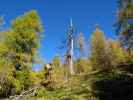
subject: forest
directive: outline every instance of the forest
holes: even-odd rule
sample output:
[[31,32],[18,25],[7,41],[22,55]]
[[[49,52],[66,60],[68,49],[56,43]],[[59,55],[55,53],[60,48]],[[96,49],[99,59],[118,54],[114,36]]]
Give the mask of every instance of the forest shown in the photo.
[[[40,58],[38,54],[38,50],[40,47],[40,42],[42,38],[44,32],[45,34],[45,28],[42,26],[46,24],[41,22],[41,18],[38,13],[35,9],[29,11],[16,17],[16,18],[12,20],[9,28],[4,30],[0,31],[0,100],[133,100],[133,0],[115,0],[118,6],[117,17],[113,26],[116,32],[116,39],[108,38],[105,36],[103,31],[100,27],[100,25],[95,25],[95,30],[92,31],[89,43],[86,43],[86,38],[83,32],[77,34],[76,38],[73,38],[73,24],[70,20],[70,24],[66,38],[67,40],[63,46],[65,46],[66,54],[63,58],[59,55],[55,55],[50,63],[46,63],[41,66],[41,70],[35,72],[32,67],[37,63],[41,63]],[[79,55],[76,59],[73,59],[75,46],[72,45],[76,45]],[[85,52],[86,47],[88,47],[90,51],[90,54],[86,56]],[[0,28],[4,21],[2,18],[0,21]],[[44,33],[44,42],[46,37]],[[90,43],[90,46],[85,46]]]

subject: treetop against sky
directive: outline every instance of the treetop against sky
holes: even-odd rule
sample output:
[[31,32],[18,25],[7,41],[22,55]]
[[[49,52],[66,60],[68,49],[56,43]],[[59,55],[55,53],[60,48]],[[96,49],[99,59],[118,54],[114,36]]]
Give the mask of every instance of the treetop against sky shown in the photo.
[[2,27],[2,29],[8,28],[10,25],[11,20],[24,13],[32,9],[38,10],[37,11],[42,21],[43,26],[45,30],[44,34],[44,38],[41,41],[40,49],[39,52],[40,56],[44,59],[44,61],[48,62],[52,59],[54,55],[55,55],[61,52],[60,51],[57,46],[61,44],[60,43],[65,37],[67,30],[70,17],[71,19],[72,17],[73,21],[76,31],[75,30],[75,35],[79,33],[79,32],[83,32],[87,40],[89,40],[89,38],[94,29],[95,24],[99,24],[101,28],[105,33],[107,37],[115,38],[115,30],[113,29],[113,25],[115,21],[116,15],[116,9],[117,5],[116,0],[55,0],[20,0],[1,0],[0,3],[0,15],[4,17],[5,23]]

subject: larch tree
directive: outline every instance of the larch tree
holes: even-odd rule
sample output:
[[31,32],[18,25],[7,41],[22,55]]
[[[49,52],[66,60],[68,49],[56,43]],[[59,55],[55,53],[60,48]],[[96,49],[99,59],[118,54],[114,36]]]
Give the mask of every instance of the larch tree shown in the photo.
[[61,62],[61,57],[58,55],[54,57],[52,61],[53,71],[53,76],[52,74],[53,78],[53,81],[57,84],[53,84],[56,85],[62,83],[64,80],[64,76],[65,78],[64,73],[66,70],[65,71],[64,67]]
[[108,63],[108,59],[106,51],[106,46],[104,34],[97,26],[96,28],[93,34],[92,33],[91,42],[91,61],[93,68],[93,70],[107,70],[109,68]]
[[[31,10],[33,11],[30,11],[21,16],[17,17],[16,19],[12,21],[11,28],[3,32],[3,37],[2,42],[6,49],[1,49],[6,51],[3,53],[1,53],[4,60],[7,61],[8,58],[8,64],[10,60],[10,62],[13,67],[13,76],[17,81],[16,83],[20,84],[19,88],[24,89],[28,88],[30,85],[31,84],[32,84],[29,77],[30,70],[32,66],[33,65],[35,60],[34,58],[37,52],[39,45],[40,36],[40,32],[43,32],[42,27],[40,19],[36,11],[35,10]],[[8,65],[8,69],[10,66],[11,65]],[[7,51],[8,49],[8,53]],[[3,52],[2,50],[1,52]]]
[[85,38],[83,33],[81,32],[77,35],[76,40],[76,45],[78,50],[79,56],[77,60],[75,61],[75,65],[76,73],[80,73],[85,72],[85,68],[84,67],[86,66],[85,59],[83,59],[85,51]]
[[116,25],[117,32],[120,38],[121,43],[122,41],[123,46],[127,48],[128,49],[129,49],[133,48],[133,0],[118,0],[118,15]]
[[81,32],[77,35],[76,40],[77,48],[78,48],[80,53],[80,57],[82,57],[83,56],[85,51],[84,52],[85,48],[85,38],[83,33]]
[[108,40],[107,45],[107,52],[111,66],[114,68],[116,68],[121,65],[126,63],[127,61],[127,54],[126,50],[122,47],[121,46],[120,42],[115,40]]
[[34,61],[34,57],[36,53],[39,46],[39,42],[40,36],[39,32],[42,32],[42,27],[39,16],[38,15],[36,11],[32,10],[33,11],[28,12],[23,15],[18,17],[14,20],[12,22],[12,28],[8,31],[6,33],[5,39],[5,43],[7,44],[9,48],[13,49],[14,53],[13,58],[16,70],[25,70],[28,68],[25,66],[30,66],[32,65]]
[[57,67],[61,67],[61,61],[60,56],[56,56],[54,57],[52,62],[53,66]]

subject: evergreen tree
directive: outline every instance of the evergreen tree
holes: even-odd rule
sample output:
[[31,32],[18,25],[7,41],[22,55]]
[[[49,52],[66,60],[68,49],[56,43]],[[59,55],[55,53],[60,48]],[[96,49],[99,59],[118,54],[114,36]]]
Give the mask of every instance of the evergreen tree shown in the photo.
[[129,49],[133,48],[133,0],[118,0],[118,4],[119,8],[118,11],[119,9],[118,13],[118,17],[116,25],[117,26],[116,29],[117,27],[117,32],[120,38],[120,40],[125,47]]
[[103,32],[97,27],[93,34],[92,33],[91,44],[91,61],[93,68],[93,70],[103,70],[108,69],[109,65],[108,67],[108,58],[106,52],[106,47],[104,46],[106,46],[105,42],[105,38]]
[[85,50],[85,39],[84,34],[80,32],[77,36],[76,41],[76,43],[80,53],[80,57],[83,57]]
[[42,32],[42,27],[39,16],[38,15],[36,11],[33,10],[28,12],[23,15],[18,17],[14,20],[13,20],[11,28],[3,32],[1,32],[1,36],[0,51],[0,60],[1,58],[0,65],[0,96],[7,96],[19,92],[24,89],[27,89],[32,83],[30,79],[30,70],[32,66],[34,63],[34,56],[36,55],[39,44],[40,36],[39,32]]
[[61,61],[60,56],[55,56],[52,62],[52,64],[56,67],[61,67]]
[[34,61],[34,57],[39,46],[39,42],[40,36],[39,32],[43,31],[42,30],[42,28],[41,24],[40,19],[36,11],[33,10],[33,11],[28,12],[23,15],[18,17],[14,20],[12,22],[12,28],[8,31],[6,33],[5,40],[5,44],[8,45],[9,48],[14,51],[13,53],[12,60],[14,60],[13,62],[15,65],[16,70],[23,70],[21,69],[25,70],[29,67],[26,66],[30,66],[32,65]]
[[108,40],[107,45],[107,53],[109,57],[109,59],[111,66],[115,68],[116,67],[126,63],[127,61],[127,53],[125,49],[121,47],[121,45],[119,41],[112,40]]

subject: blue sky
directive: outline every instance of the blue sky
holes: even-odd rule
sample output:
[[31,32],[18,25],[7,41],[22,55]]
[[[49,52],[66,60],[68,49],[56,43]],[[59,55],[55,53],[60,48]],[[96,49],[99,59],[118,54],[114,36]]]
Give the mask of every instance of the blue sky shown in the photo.
[[49,62],[53,57],[54,56],[59,53],[59,51],[58,47],[61,41],[65,38],[65,34],[67,30],[69,19],[72,18],[73,20],[74,25],[76,29],[76,34],[80,32],[83,32],[87,40],[89,40],[91,34],[94,30],[94,28],[95,24],[99,24],[101,28],[105,33],[107,37],[115,38],[115,31],[113,27],[113,25],[116,19],[116,13],[117,5],[116,0],[0,0],[0,16],[4,16],[6,23],[3,28],[6,28],[10,26],[10,24],[11,20],[29,10],[33,9],[37,10],[40,16],[45,29],[45,37],[41,42],[41,46],[39,52],[40,56],[42,57],[45,62]]

